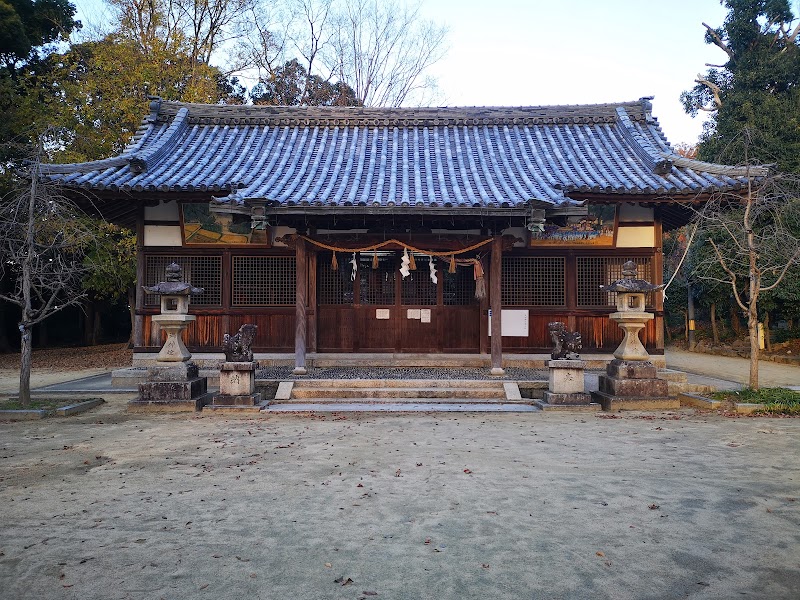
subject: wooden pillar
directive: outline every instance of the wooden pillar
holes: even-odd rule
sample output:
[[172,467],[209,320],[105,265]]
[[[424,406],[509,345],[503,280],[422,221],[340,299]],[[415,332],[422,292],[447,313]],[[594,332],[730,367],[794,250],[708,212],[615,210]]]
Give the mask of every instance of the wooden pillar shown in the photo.
[[142,313],[144,306],[144,291],[142,287],[145,283],[145,259],[143,247],[144,247],[144,222],[143,207],[140,207],[136,228],[136,267],[135,300],[134,333],[133,338],[135,349],[144,346],[144,317]]
[[[663,284],[663,226],[659,208],[656,209],[654,226],[655,230],[655,253],[653,261],[653,268],[652,283],[657,284]],[[662,291],[658,291],[654,293],[654,308],[656,312],[655,327],[655,349],[663,351],[665,347],[664,331],[665,325],[663,300],[664,296]]]
[[296,320],[295,343],[295,367],[293,371],[294,375],[302,375],[307,373],[306,365],[307,319],[306,305],[307,301],[308,278],[307,259],[305,240],[298,236],[295,243],[296,257]]
[[490,303],[492,315],[491,324],[491,374],[495,376],[504,375],[502,364],[501,305],[502,307],[501,288],[502,254],[502,237],[496,234],[492,242],[490,278]]
[[308,311],[307,315],[308,319],[308,345],[307,350],[313,353],[317,352],[317,333],[318,329],[317,318],[318,303],[317,296],[317,252],[313,247],[307,248],[308,252]]

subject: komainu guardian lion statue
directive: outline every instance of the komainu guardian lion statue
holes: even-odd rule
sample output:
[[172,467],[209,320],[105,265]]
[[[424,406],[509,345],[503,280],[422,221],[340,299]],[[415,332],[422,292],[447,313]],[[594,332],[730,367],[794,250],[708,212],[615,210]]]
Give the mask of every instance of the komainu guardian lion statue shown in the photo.
[[567,331],[566,325],[562,322],[550,322],[548,328],[554,345],[554,349],[551,355],[552,360],[569,359],[575,359],[579,358],[579,353],[582,348],[582,341],[580,333]]
[[253,362],[252,344],[256,334],[257,326],[253,324],[243,324],[237,333],[232,336],[226,333],[223,339],[223,348],[226,358],[226,362]]

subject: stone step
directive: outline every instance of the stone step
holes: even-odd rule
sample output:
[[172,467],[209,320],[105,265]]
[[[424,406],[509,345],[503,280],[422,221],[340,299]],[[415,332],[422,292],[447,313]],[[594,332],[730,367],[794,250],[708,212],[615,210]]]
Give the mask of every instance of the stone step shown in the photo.
[[657,377],[671,382],[680,383],[687,383],[687,376],[685,372],[668,369],[662,369],[657,372]]
[[668,380],[668,394],[671,396],[677,396],[683,393],[688,393],[709,394],[717,391],[716,387],[714,386],[702,384],[682,383],[676,383]]
[[306,388],[295,386],[291,398],[316,398],[323,397],[346,398],[445,398],[453,397],[474,398],[506,398],[505,389],[489,388],[357,388],[341,387],[328,389],[324,388]]
[[295,387],[312,388],[324,388],[328,389],[339,388],[449,388],[503,388],[504,380],[436,379],[303,379],[295,381]]
[[391,402],[382,403],[353,401],[345,403],[339,401],[332,403],[270,403],[261,413],[289,412],[428,412],[432,413],[447,412],[521,412],[529,413],[542,411],[531,404],[505,402],[499,403],[473,403],[465,402],[459,403],[425,402],[423,398],[418,401],[405,403]]
[[450,395],[434,396],[425,394],[417,396],[364,396],[354,395],[345,397],[332,395],[328,396],[295,397],[294,395],[288,399],[277,399],[270,401],[270,404],[292,404],[315,403],[323,404],[342,403],[360,403],[383,404],[387,403],[408,404],[418,403],[445,404],[461,403],[468,404],[492,404],[509,403],[532,404],[531,399],[508,399],[504,397],[488,398],[484,396]]

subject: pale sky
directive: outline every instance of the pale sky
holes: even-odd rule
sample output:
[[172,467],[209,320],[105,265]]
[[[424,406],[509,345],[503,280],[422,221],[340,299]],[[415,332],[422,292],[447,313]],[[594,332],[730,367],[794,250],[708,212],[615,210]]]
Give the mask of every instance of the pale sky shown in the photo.
[[[635,100],[643,96],[654,96],[654,113],[671,143],[694,143],[702,129],[702,117],[693,119],[684,113],[679,100],[682,91],[693,87],[695,75],[706,70],[705,63],[723,63],[726,55],[718,48],[704,43],[703,21],[714,27],[722,25],[726,12],[717,0],[672,0],[668,2],[646,0],[423,0],[422,13],[428,18],[449,27],[449,49],[444,59],[433,67],[445,104],[452,106],[513,106],[599,103]],[[80,17],[86,23],[97,22],[97,0],[76,0]]]

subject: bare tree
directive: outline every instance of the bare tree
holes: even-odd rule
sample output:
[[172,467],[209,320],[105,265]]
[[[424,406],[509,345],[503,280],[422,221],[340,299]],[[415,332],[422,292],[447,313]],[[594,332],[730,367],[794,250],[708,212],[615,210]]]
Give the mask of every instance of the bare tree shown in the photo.
[[30,404],[30,381],[32,358],[32,328],[60,310],[81,302],[86,296],[81,284],[89,268],[83,259],[92,244],[95,234],[76,205],[58,192],[56,188],[40,179],[42,147],[30,165],[28,183],[7,194],[0,202],[0,277],[7,276],[13,283],[12,289],[0,291],[0,299],[21,307],[19,327],[21,338],[20,398],[23,407]]
[[333,49],[333,60],[328,67],[354,89],[359,100],[366,106],[399,106],[412,99],[413,95],[435,86],[435,80],[425,76],[426,71],[445,55],[446,28],[421,19],[420,4],[407,5],[395,0],[345,0],[335,22],[335,29],[331,42]]
[[[446,29],[421,18],[420,4],[405,4],[404,0],[285,0],[267,7],[263,4],[251,12],[254,26],[243,53],[258,70],[260,82],[275,84],[287,64],[295,60],[303,66],[310,81],[345,84],[354,90],[358,104],[369,106],[392,106],[425,101],[424,95],[436,90],[436,80],[427,74],[430,67],[444,56]],[[310,98],[310,88],[302,95],[304,102]]]
[[720,194],[698,213],[698,221],[704,235],[698,240],[702,246],[695,255],[698,261],[695,272],[699,278],[729,285],[734,301],[747,315],[750,350],[749,386],[753,389],[759,388],[758,363],[760,351],[758,331],[758,303],[761,294],[774,289],[780,285],[792,265],[800,263],[800,180],[794,175],[769,174],[763,167],[748,168],[747,186],[742,193]]

